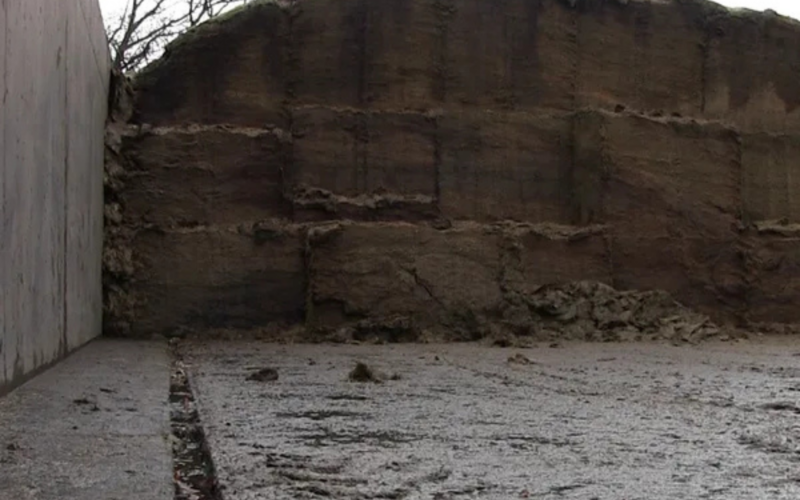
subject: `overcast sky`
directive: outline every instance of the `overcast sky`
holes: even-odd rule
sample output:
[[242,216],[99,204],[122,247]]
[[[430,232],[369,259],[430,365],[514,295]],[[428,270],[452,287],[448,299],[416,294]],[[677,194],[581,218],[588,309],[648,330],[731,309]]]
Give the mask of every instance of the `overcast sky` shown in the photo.
[[[715,0],[719,3],[732,7],[744,7],[756,10],[760,10],[771,9],[781,14],[800,19],[800,1],[796,0]],[[128,0],[100,0],[101,6],[106,14],[115,12],[122,8]]]
[[[800,1],[796,0],[714,0],[718,3],[731,7],[743,7],[755,10],[762,10],[771,9],[783,15],[800,19]],[[105,0],[108,1],[119,1],[117,0]]]

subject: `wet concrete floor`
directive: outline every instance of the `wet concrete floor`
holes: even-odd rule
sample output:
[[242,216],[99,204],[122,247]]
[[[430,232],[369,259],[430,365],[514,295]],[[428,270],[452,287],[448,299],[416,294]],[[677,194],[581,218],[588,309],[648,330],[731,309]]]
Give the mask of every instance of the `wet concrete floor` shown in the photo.
[[[800,339],[763,339],[739,343],[710,343],[698,347],[655,344],[566,344],[558,348],[504,349],[470,345],[302,346],[221,342],[183,345],[183,349],[225,500],[341,498],[354,499],[506,499],[515,498],[572,499],[800,499]],[[348,373],[359,360],[398,379],[378,384],[349,382]],[[277,369],[279,380],[246,380],[251,373],[267,366]]]
[[168,403],[170,360],[166,343],[99,340],[89,344],[54,367],[0,399],[0,500],[170,500],[173,496],[172,465]]

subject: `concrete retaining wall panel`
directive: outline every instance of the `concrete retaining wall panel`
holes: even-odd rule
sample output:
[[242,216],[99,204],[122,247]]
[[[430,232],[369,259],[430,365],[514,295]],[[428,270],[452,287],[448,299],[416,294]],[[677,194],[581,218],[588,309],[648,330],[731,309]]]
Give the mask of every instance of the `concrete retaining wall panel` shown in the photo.
[[[53,185],[63,181],[47,162],[54,154],[63,157],[63,147],[54,139],[63,106],[54,101],[60,86],[49,65],[57,63],[56,56],[63,40],[55,37],[56,47],[44,47],[38,44],[20,43],[25,37],[44,38],[47,28],[45,15],[38,15],[39,8],[30,3],[7,3],[5,83],[3,120],[6,124],[6,143],[3,174],[5,178],[3,198],[6,210],[3,240],[8,242],[7,255],[3,260],[7,266],[4,324],[4,373],[12,379],[35,368],[35,364],[51,362],[59,354],[63,316],[63,263],[58,263],[57,256],[64,253],[57,234],[60,224],[55,219],[53,211],[64,207],[63,199]],[[42,336],[54,338],[54,342],[48,345],[43,341]]]
[[[77,346],[100,333],[101,283],[99,268],[102,240],[102,160],[109,59],[99,9],[94,0],[55,3],[42,0],[2,3],[0,94],[4,98],[0,113],[2,138],[0,178],[2,189],[2,226],[0,254],[0,287],[3,291],[0,324],[0,394],[19,384],[31,374],[53,362]],[[68,339],[69,329],[76,333]]]
[[[5,204],[5,175],[0,171],[0,255],[5,256],[0,261],[0,318],[8,318],[7,305],[10,299],[7,290],[9,286],[8,275],[8,260],[9,252],[8,248],[9,240],[7,232],[7,222]],[[0,321],[0,381],[4,381],[11,377],[6,372],[9,365],[6,361],[6,321]],[[5,133],[6,129],[4,112],[0,110],[0,164],[5,166]],[[0,68],[7,69],[5,36],[0,36]],[[5,30],[7,15],[7,10],[4,2],[0,2],[0,26]],[[0,72],[0,101],[5,109],[3,98],[6,94],[6,88],[5,77]]]
[[[67,37],[67,90],[66,107],[68,150],[66,160],[66,225],[67,230],[66,249],[66,347],[71,350],[90,340],[100,332],[102,319],[98,304],[102,304],[101,281],[102,230],[103,196],[102,176],[100,167],[103,163],[104,135],[99,133],[87,134],[86,130],[97,130],[93,125],[105,115],[107,84],[100,76],[96,49],[85,12],[87,2],[75,4],[69,14]],[[103,85],[103,92],[97,92],[98,85]],[[95,25],[95,30],[103,27]]]

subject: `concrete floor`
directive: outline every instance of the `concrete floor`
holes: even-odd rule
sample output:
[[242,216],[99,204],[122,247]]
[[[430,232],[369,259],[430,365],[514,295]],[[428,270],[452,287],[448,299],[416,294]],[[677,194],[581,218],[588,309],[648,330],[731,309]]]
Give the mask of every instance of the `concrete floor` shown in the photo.
[[0,400],[0,500],[168,500],[173,496],[171,451],[169,440],[169,411],[167,403],[170,364],[166,346],[160,343],[105,341],[91,343],[56,366]]
[[[629,499],[800,499],[800,340],[774,339],[741,343],[719,343],[681,347],[652,344],[568,344],[561,348],[503,349],[460,345],[438,346],[288,346],[221,342],[187,347],[196,395],[226,500],[314,498],[497,499],[522,498]],[[348,382],[347,374],[358,359],[402,379],[377,385]],[[247,374],[262,367],[275,367],[281,376],[277,382],[246,382]],[[518,353],[530,359],[531,365],[507,360]]]
[[[468,345],[362,346],[293,346],[240,342],[185,344],[183,349],[225,500],[330,498],[477,499],[541,498],[548,499],[800,499],[800,339],[785,338],[679,347],[656,344],[566,344],[560,348],[504,349]],[[0,499],[151,500],[172,498],[172,466],[168,436],[169,358],[164,344],[103,341],[93,343],[0,401]],[[347,374],[358,360],[399,379],[378,384],[349,382]],[[273,382],[246,381],[248,374],[265,367],[276,367],[280,378]]]

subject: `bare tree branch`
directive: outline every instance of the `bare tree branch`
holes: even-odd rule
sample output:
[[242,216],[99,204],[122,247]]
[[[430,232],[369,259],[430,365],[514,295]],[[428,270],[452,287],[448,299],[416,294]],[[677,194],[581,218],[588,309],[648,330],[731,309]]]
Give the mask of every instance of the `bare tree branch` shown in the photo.
[[251,0],[128,0],[123,11],[118,15],[107,20],[107,35],[113,58],[114,67],[126,73],[137,71],[156,58],[170,41],[188,29],[217,16],[229,9],[247,3]]

